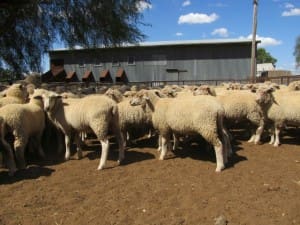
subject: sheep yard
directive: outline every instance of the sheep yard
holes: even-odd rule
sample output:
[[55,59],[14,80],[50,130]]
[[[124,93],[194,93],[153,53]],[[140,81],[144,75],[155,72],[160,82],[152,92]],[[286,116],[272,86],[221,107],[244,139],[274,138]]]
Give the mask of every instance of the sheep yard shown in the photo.
[[18,171],[15,177],[9,177],[7,169],[1,168],[0,173],[0,224],[133,224],[175,224],[266,224],[281,225],[300,224],[300,142],[298,129],[294,129],[284,133],[281,146],[277,148],[270,145],[266,141],[259,145],[248,143],[246,137],[238,130],[234,132],[235,140],[233,144],[235,152],[231,158],[225,170],[220,173],[215,172],[216,163],[214,153],[206,150],[205,144],[198,142],[181,143],[180,148],[174,152],[169,152],[166,160],[162,161],[158,160],[157,143],[157,137],[139,139],[126,150],[125,161],[118,167],[117,162],[118,154],[116,145],[112,143],[106,168],[101,171],[96,170],[100,158],[99,144],[92,140],[87,140],[83,151],[84,159],[78,160],[74,154],[71,161],[63,162],[63,156],[51,152],[55,149],[48,149],[46,161],[42,161],[34,157],[30,157],[27,170]]

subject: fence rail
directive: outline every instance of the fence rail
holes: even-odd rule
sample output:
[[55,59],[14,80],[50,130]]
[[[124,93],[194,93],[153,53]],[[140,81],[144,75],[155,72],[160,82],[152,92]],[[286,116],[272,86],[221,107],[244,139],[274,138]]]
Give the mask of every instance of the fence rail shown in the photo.
[[[129,82],[125,84],[130,85],[140,85],[150,87],[158,87],[166,85],[170,85],[174,84],[179,85],[202,85],[204,84],[216,86],[220,85],[225,82],[243,83],[249,83],[252,81],[249,79],[241,79],[237,80],[233,79],[221,79],[217,80],[168,80],[149,81],[137,82]],[[48,88],[54,90],[60,87],[64,88],[64,90],[69,90],[71,91],[80,88],[93,88],[97,89],[106,86],[108,87],[116,85],[124,85],[124,83],[116,83],[96,82],[52,82],[46,84]],[[279,84],[283,85],[287,85],[293,81],[300,80],[300,75],[295,75],[293,76],[270,77],[266,78],[257,78],[256,82],[260,82],[269,81]]]

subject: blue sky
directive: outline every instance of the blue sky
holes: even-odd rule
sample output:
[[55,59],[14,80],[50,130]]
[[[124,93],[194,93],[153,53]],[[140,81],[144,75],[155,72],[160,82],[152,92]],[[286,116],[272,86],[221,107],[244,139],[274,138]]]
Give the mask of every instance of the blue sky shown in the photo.
[[[140,3],[140,9],[143,14],[143,21],[151,26],[140,26],[140,28],[147,37],[146,42],[159,41],[190,40],[221,39],[226,38],[232,39],[241,38],[251,38],[253,13],[253,0],[150,0],[151,4]],[[262,43],[257,47],[262,47],[274,57],[278,60],[276,64],[276,68],[290,70],[295,74],[300,75],[300,68],[296,70],[295,63],[295,58],[293,54],[297,36],[300,36],[300,0],[258,0],[258,9],[257,38]],[[50,67],[46,64],[44,70],[46,70]],[[62,46],[53,45],[58,48]]]
[[[151,26],[141,26],[141,30],[148,36],[146,41],[194,40],[233,38],[251,38],[253,13],[253,0],[151,0],[151,4],[141,4],[141,9],[144,16],[143,22],[151,24]],[[300,36],[300,0],[258,0],[258,7],[257,34],[257,39],[261,40],[261,44],[257,47],[262,47],[274,57],[278,60],[276,64],[276,69],[285,69],[293,71],[293,73],[300,74],[300,67],[296,72],[295,61],[293,54],[297,36]]]

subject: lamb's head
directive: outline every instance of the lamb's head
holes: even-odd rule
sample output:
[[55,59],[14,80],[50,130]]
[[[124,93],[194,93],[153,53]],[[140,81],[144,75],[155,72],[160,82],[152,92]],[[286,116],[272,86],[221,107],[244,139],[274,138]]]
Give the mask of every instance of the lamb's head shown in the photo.
[[211,87],[207,85],[201,85],[200,87],[196,88],[193,92],[193,94],[194,96],[199,95],[207,95],[216,96],[216,94],[214,88]]
[[259,105],[263,106],[267,106],[273,103],[274,101],[274,97],[272,93],[273,93],[274,89],[270,87],[261,87],[256,90],[255,89],[256,97],[256,101]]
[[172,87],[166,86],[168,87],[165,87],[162,89],[161,90],[162,95],[165,95],[166,97],[173,98],[177,96],[177,91]]
[[25,102],[28,100],[28,96],[29,96],[27,89],[25,85],[21,84],[17,83],[19,84],[14,84],[8,88],[6,92],[6,96],[11,97],[17,97],[21,99]]
[[30,98],[29,102],[38,106],[42,109],[44,108],[43,98],[42,95],[34,94],[30,96]]
[[142,90],[143,91],[138,91],[135,95],[131,97],[130,104],[131,105],[133,106],[144,105],[148,102],[145,101],[149,100],[148,94],[147,92]]
[[44,111],[46,111],[48,113],[53,113],[53,110],[54,112],[56,106],[62,101],[62,96],[55,93],[47,93],[42,95],[44,107]]
[[133,106],[141,105],[144,106],[149,105],[152,110],[153,107],[153,103],[154,105],[158,98],[163,98],[166,96],[163,96],[160,90],[145,90],[143,89],[139,91],[131,98],[130,103]]
[[117,102],[121,102],[123,98],[123,96],[121,92],[117,89],[115,89],[109,88],[105,93],[105,95]]

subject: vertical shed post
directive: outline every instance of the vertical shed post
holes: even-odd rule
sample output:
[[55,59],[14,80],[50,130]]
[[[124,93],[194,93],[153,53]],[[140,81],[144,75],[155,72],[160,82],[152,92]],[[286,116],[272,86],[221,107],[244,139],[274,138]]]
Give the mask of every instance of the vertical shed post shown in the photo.
[[255,83],[256,64],[256,38],[257,20],[257,10],[258,0],[253,0],[253,15],[252,32],[252,40],[251,57],[251,71],[250,69],[251,77],[251,82],[254,83]]

